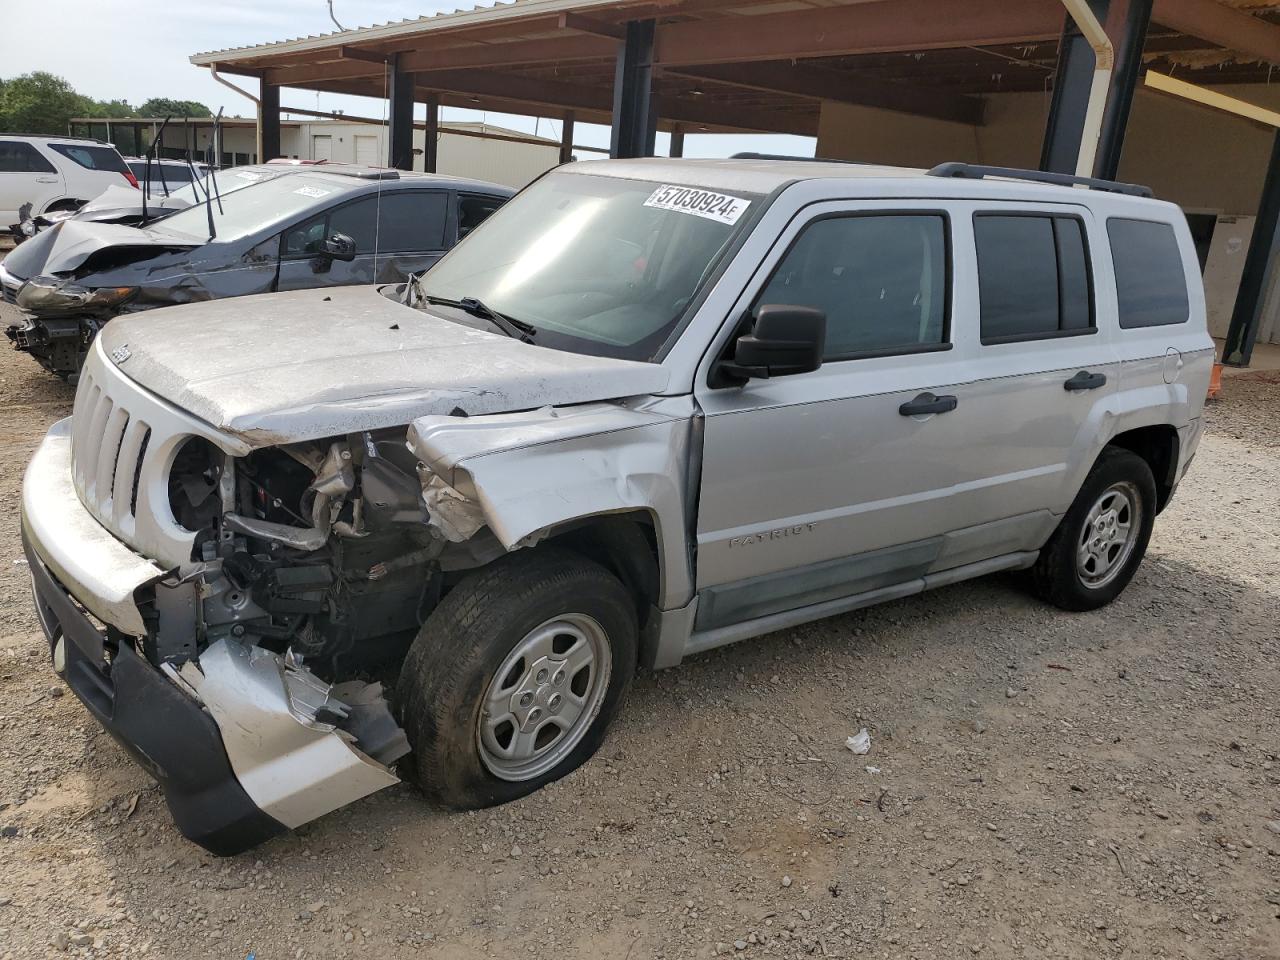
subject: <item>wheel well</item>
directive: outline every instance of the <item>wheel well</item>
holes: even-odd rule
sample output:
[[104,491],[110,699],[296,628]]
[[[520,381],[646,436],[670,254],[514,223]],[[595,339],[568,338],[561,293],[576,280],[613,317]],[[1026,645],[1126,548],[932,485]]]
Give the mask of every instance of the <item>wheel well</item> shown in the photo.
[[1157,489],[1157,512],[1164,509],[1171,496],[1175,482],[1179,453],[1179,438],[1176,428],[1167,424],[1159,424],[1130,430],[1116,435],[1109,444],[1132,452],[1143,458],[1151,469]]
[[635,600],[638,621],[643,629],[651,607],[658,602],[661,579],[656,536],[651,516],[643,511],[588,518],[556,533],[547,541],[580,554],[603,566],[619,578]]
[[86,201],[70,198],[63,198],[49,204],[45,209],[44,213],[58,212],[68,210],[78,210]]

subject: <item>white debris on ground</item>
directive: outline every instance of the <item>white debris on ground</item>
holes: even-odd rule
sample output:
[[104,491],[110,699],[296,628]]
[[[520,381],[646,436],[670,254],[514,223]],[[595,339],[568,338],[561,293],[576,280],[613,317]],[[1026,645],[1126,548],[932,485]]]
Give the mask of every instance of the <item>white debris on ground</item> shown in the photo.
[[871,748],[871,738],[868,731],[864,726],[858,734],[848,737],[845,742],[845,746],[856,755],[863,755],[868,754]]

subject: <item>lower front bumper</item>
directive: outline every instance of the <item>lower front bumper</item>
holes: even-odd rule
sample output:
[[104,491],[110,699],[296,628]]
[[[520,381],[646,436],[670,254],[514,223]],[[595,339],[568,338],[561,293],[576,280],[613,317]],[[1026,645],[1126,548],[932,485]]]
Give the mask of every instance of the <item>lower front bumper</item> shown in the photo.
[[[127,640],[116,644],[83,613],[24,538],[24,551],[30,566],[34,597],[40,620],[52,649],[61,645],[60,663],[66,682],[89,711],[118,742],[160,784],[175,823],[184,836],[220,857],[240,853],[286,830],[285,826],[258,808],[240,784],[231,767],[217,723],[193,700],[134,651]],[[103,649],[110,650],[109,662]]]

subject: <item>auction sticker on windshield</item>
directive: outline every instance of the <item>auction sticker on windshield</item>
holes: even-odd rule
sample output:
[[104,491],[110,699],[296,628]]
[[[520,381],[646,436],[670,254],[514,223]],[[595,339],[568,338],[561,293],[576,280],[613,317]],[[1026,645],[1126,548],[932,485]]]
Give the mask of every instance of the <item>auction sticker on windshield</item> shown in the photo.
[[317,199],[328,195],[332,191],[316,187],[303,186],[294,190],[293,193],[304,196]]
[[730,195],[694,188],[663,184],[658,187],[645,202],[643,206],[685,213],[732,225],[737,222],[750,205],[750,201]]

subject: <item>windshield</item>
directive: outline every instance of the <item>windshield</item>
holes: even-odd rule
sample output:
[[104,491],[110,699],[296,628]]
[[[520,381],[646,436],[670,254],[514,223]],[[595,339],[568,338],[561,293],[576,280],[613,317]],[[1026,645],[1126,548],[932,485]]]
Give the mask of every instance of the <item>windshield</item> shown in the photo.
[[744,214],[758,197],[727,194],[648,181],[563,173],[543,178],[510,201],[421,278],[422,295],[457,302],[467,297],[536,328],[535,343],[575,352],[651,362],[724,252]]
[[[216,175],[217,191],[211,206],[218,241],[239,239],[267,226],[285,221],[316,206],[318,200],[339,195],[344,187],[327,179],[297,174],[253,181],[222,173]],[[209,214],[203,201],[205,185],[213,189],[207,177],[198,181],[200,192],[193,205],[164,219],[154,229],[191,239],[206,240],[209,234]],[[172,194],[189,200],[196,185],[189,184],[182,188]]]

